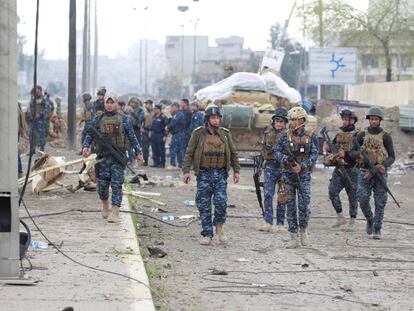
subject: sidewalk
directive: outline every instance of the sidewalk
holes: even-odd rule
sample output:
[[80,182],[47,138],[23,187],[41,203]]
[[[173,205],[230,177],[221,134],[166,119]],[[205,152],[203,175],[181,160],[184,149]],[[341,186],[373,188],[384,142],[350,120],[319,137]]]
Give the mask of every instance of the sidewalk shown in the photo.
[[[0,285],[0,298],[1,310],[25,311],[30,309],[31,311],[60,310],[70,306],[76,310],[120,310],[124,311],[128,310],[153,311],[154,308],[150,291],[147,287],[122,277],[88,269],[71,262],[56,251],[52,246],[45,249],[29,249],[29,257],[33,265],[33,270],[27,273],[33,278],[40,281],[35,286],[20,286]],[[49,238],[57,245],[61,245],[61,249],[76,260],[86,265],[127,275],[137,279],[148,285],[148,280],[140,253],[130,214],[121,214],[122,223],[114,224],[109,224],[104,221],[99,213],[82,213],[76,212],[49,217],[35,218],[39,226]],[[26,203],[33,215],[44,213],[59,212],[74,208],[96,210],[101,207],[96,192],[89,192],[79,191],[75,195],[62,190],[43,194],[39,196],[28,193],[25,199]],[[33,240],[45,241],[35,229],[30,219],[24,219],[32,231]],[[122,209],[128,210],[128,199],[124,197]],[[26,212],[22,208],[19,215],[26,216]],[[24,260],[24,266],[28,267],[28,262]]]

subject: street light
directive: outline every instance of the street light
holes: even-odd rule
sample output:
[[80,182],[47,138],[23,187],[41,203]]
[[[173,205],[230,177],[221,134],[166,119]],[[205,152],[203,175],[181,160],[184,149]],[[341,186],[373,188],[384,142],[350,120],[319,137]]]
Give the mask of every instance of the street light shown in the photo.
[[193,67],[193,74],[192,72],[193,80],[193,86],[195,83],[196,65],[196,60],[197,42],[197,25],[199,21],[199,18],[197,18],[194,23],[194,50]]

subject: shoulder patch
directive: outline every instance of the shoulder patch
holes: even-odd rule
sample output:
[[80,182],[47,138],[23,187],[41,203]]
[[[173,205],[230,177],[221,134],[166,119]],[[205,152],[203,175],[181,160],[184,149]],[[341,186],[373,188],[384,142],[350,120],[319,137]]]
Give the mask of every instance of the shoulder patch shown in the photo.
[[224,131],[224,132],[228,133],[231,131],[229,129],[222,127],[221,127],[219,129]]

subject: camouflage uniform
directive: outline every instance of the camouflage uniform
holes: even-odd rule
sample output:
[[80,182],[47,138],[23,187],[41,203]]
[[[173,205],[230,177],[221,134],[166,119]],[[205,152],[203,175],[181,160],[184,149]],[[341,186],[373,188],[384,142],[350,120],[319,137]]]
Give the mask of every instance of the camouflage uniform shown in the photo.
[[[262,156],[265,161],[264,180],[264,218],[266,223],[273,225],[273,201],[276,185],[282,179],[282,173],[280,163],[276,159],[272,152],[272,148],[277,144],[281,135],[285,130],[277,130],[272,126],[270,126],[264,130],[264,139],[263,141],[264,147],[262,151]],[[277,225],[283,225],[285,220],[286,206],[278,202],[276,211],[277,221],[276,220]]]
[[84,123],[84,127],[82,131],[81,143],[82,141],[82,144],[87,134],[87,130],[91,123],[95,115],[93,107],[93,103],[92,103],[89,101],[85,102],[83,102],[83,109],[81,119]]
[[143,151],[144,165],[148,165],[149,154],[150,144],[151,146],[151,141],[149,137],[149,133],[151,128],[152,122],[152,120],[154,113],[152,109],[151,110],[145,109],[144,112],[144,119],[142,122],[141,129],[142,129],[141,133],[142,147]]
[[[39,114],[39,118],[34,117],[36,119],[32,120],[33,124],[33,129],[35,133],[32,132],[32,127],[30,127],[30,132],[29,130],[30,138],[31,140],[33,135],[37,136],[39,140],[40,150],[41,151],[45,151],[46,139],[46,116],[48,112],[48,105],[46,101],[43,96],[38,96],[35,100],[34,106],[35,114],[37,113]],[[32,146],[32,152],[34,152],[35,146]]]
[[[99,130],[113,146],[125,154],[128,140],[137,155],[141,153],[141,148],[135,135],[129,118],[121,112],[109,112],[105,111],[104,113],[100,112],[96,116],[92,121],[91,125]],[[100,199],[105,202],[109,197],[109,186],[111,186],[112,192],[112,196],[111,200],[113,206],[120,207],[122,200],[122,186],[124,182],[124,173],[125,167],[117,161],[101,146],[97,143],[97,158],[103,158],[104,160],[96,164],[95,169],[97,177],[97,188]],[[93,140],[91,136],[87,134],[83,143],[83,147],[89,148]]]
[[[283,168],[282,172],[284,176],[283,181],[285,184],[285,188],[288,199],[287,206],[287,211],[288,231],[291,233],[298,233],[298,227],[306,229],[308,226],[310,211],[309,207],[311,195],[311,190],[312,168],[317,161],[318,153],[318,143],[316,135],[312,132],[300,128],[295,132],[289,130],[281,136],[279,142],[274,150],[274,154],[277,160],[282,164]],[[289,155],[288,144],[292,147],[295,160],[301,167],[301,171],[298,175],[292,172],[292,160]],[[299,192],[297,176],[299,176],[302,193]],[[298,203],[296,206],[296,195],[298,195]],[[299,220],[297,215],[299,211]]]
[[[357,215],[358,204],[356,196],[357,186],[358,170],[355,166],[356,164],[354,160],[350,158],[349,153],[353,145],[353,140],[357,133],[354,126],[351,126],[347,128],[340,127],[341,132],[336,135],[332,142],[338,150],[341,149],[345,150],[345,155],[344,159],[346,164],[343,166],[351,180],[351,185],[348,184],[346,177],[342,175],[338,167],[335,168],[329,185],[329,197],[337,214],[342,213],[342,204],[340,198],[340,193],[344,188],[348,196],[349,206],[349,216],[356,219]],[[335,166],[335,163],[330,164]]]
[[167,130],[168,129],[172,135],[170,146],[170,162],[171,166],[176,166],[176,159],[180,168],[182,168],[183,164],[185,150],[184,149],[185,138],[184,125],[184,113],[179,110],[174,116],[167,126]]
[[165,160],[166,162],[165,155],[165,129],[167,121],[166,116],[162,113],[158,116],[154,115],[152,119],[151,130],[151,145],[153,158],[154,166],[161,167],[165,167]]
[[[189,173],[191,165],[193,165],[195,175],[197,176],[197,183],[196,204],[199,211],[202,227],[201,235],[204,237],[213,237],[213,225],[224,224],[226,220],[227,198],[227,178],[230,167],[233,167],[234,173],[238,173],[240,169],[237,153],[229,130],[220,127],[212,135],[205,126],[194,129],[186,151],[183,169],[183,173]],[[214,214],[214,218],[212,221],[212,197],[215,209]]]

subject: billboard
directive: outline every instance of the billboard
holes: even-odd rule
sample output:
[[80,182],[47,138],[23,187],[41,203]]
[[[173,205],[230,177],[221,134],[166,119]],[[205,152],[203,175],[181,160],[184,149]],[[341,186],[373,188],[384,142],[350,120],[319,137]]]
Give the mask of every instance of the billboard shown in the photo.
[[332,85],[357,84],[357,61],[358,57],[356,48],[310,48],[309,55],[309,83],[317,85]]

